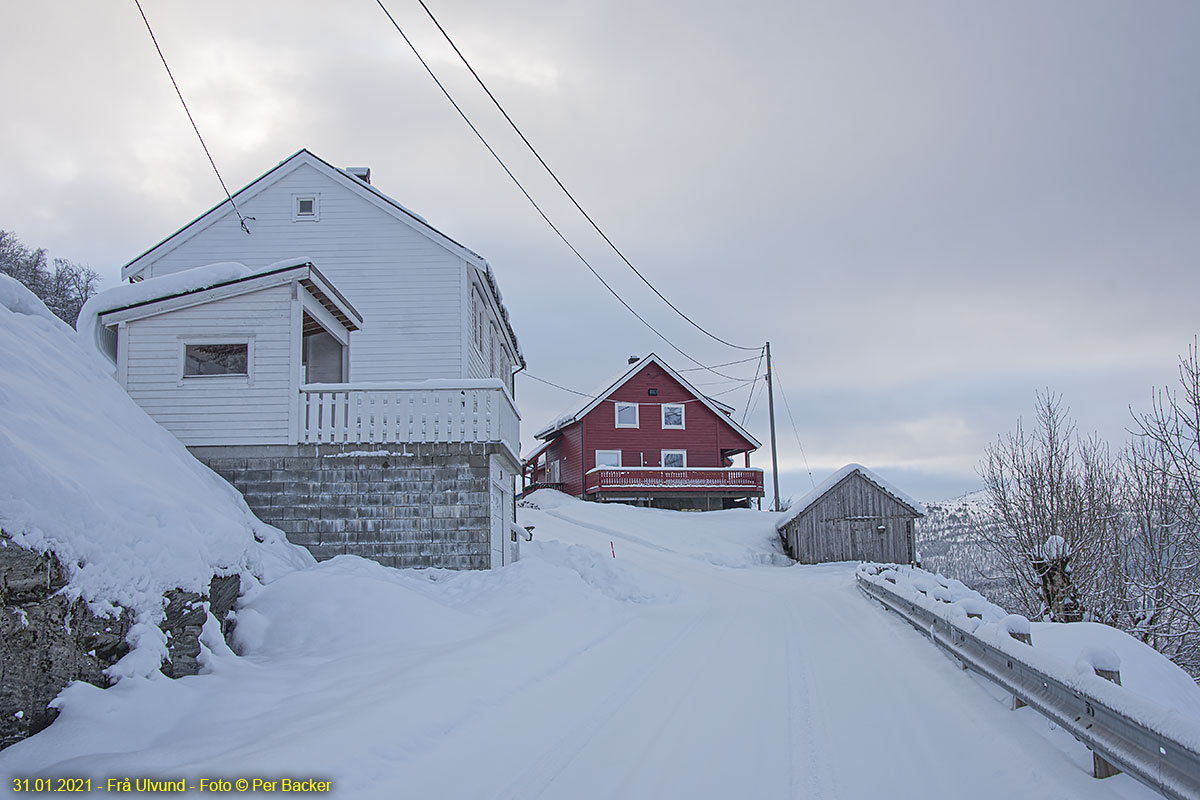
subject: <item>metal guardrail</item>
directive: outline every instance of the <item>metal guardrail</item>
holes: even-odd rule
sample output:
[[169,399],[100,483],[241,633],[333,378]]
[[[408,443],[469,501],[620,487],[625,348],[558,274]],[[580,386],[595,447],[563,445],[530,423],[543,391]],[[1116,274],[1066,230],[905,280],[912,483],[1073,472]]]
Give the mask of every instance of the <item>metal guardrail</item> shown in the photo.
[[1057,724],[1106,760],[1139,781],[1167,797],[1179,800],[1200,800],[1200,754],[1159,732],[1152,730],[1102,702],[1023,662],[953,625],[946,619],[858,575],[856,579],[860,591],[901,616],[959,662],[963,667],[981,674]]

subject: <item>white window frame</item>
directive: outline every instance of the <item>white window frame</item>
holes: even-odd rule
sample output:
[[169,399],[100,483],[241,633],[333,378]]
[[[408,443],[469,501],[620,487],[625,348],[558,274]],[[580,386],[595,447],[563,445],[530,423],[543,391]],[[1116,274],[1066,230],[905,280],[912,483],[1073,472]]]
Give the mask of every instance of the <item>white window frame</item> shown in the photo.
[[[684,430],[686,427],[686,418],[685,416],[686,408],[685,404],[661,404],[661,425],[664,430]],[[680,425],[668,425],[666,421],[666,408],[678,408],[680,412]]]
[[[687,450],[669,449],[665,449],[661,451],[660,458],[660,466],[665,469],[687,469]],[[682,465],[677,467],[667,467],[665,462],[668,455],[677,455],[675,454],[681,455],[683,460]]]
[[[292,194],[292,222],[315,222],[319,221],[320,215],[320,193]],[[311,200],[313,204],[313,214],[300,214],[300,202],[303,200]]]
[[479,305],[478,294],[472,286],[470,296],[470,319],[469,323],[470,327],[469,339],[473,347],[478,351],[477,337],[478,323],[480,311]]
[[500,345],[498,331],[495,323],[491,321],[490,326],[491,339],[490,337],[490,364],[489,368],[491,377],[500,377]]
[[[596,467],[613,468],[620,468],[622,464],[621,450],[595,450],[595,463]],[[601,464],[601,454],[616,454],[616,464]]]
[[[640,408],[638,403],[626,403],[618,402],[614,404],[614,422],[616,428],[626,428],[635,429],[640,427]],[[623,424],[620,420],[620,409],[630,407],[634,407],[634,420],[633,424]]]
[[477,351],[482,358],[484,354],[484,317],[487,306],[485,301],[480,296],[476,290],[477,306],[478,311],[475,320],[474,342]]
[[[183,335],[178,336],[178,350],[177,385],[182,386],[187,382],[197,381],[202,382],[238,382],[250,386],[254,386],[255,364],[255,339],[254,335],[236,334],[227,336],[205,336]],[[215,345],[218,344],[245,344],[247,348],[247,374],[185,375],[186,363],[186,348],[190,345]]]

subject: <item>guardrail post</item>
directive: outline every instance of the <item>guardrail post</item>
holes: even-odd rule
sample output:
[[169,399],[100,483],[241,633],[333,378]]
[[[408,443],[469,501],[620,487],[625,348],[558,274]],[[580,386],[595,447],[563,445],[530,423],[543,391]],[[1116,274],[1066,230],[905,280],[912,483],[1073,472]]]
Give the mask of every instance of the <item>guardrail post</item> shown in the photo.
[[[1028,645],[1032,646],[1031,634],[1018,632],[1009,631],[1009,635],[1014,639],[1022,642]],[[1028,705],[1015,694],[1012,697],[1012,710],[1016,710]]]
[[[1111,777],[1115,775],[1120,774],[1121,770],[1109,762],[1100,755],[1093,751],[1093,774],[1095,778],[1100,779]],[[1096,674],[1100,677],[1115,683],[1121,686],[1121,682],[1119,670],[1110,670],[1095,668]]]

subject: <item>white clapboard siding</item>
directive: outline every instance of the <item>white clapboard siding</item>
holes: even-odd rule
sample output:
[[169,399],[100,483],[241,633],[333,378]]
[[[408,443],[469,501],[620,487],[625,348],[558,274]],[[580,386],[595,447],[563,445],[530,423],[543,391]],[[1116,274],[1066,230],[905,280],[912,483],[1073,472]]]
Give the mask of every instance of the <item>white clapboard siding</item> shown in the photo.
[[[162,254],[148,269],[148,277],[221,261],[235,261],[255,267],[287,258],[308,257],[364,317],[363,327],[351,335],[350,381],[390,381],[466,377],[461,338],[463,311],[461,305],[466,269],[463,258],[306,163],[301,165],[255,196],[238,204],[243,214],[250,217],[251,236],[242,232],[232,214]],[[293,196],[299,194],[319,195],[319,221],[293,222]]]
[[[284,285],[128,322],[124,341],[128,354],[127,391],[147,413],[187,445],[287,443],[289,413],[293,400],[288,386],[291,369],[291,318],[292,286]],[[231,376],[182,379],[182,344],[192,340],[212,342],[222,340],[239,341],[251,336],[251,379]]]

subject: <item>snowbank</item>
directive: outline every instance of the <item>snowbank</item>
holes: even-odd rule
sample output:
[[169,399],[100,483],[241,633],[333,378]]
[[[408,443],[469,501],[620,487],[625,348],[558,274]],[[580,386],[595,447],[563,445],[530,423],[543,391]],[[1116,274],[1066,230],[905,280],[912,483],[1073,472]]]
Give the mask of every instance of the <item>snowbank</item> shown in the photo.
[[746,568],[762,566],[791,566],[794,562],[783,553],[775,527],[779,515],[745,509],[692,513],[630,506],[618,503],[597,503],[587,502],[553,489],[541,489],[526,496],[521,502],[518,515],[522,523],[538,524],[543,515],[553,518],[554,535],[563,540],[587,545],[601,551],[612,550],[620,560],[623,543],[679,554],[711,565],[733,568]]
[[[1097,623],[1033,623],[1017,615],[1010,615],[958,581],[907,566],[863,564],[857,575],[944,619],[965,632],[1151,728],[1161,732],[1194,749],[1200,749],[1200,688],[1183,670],[1161,654],[1121,630]],[[1097,675],[1095,669],[1120,671],[1121,685],[1116,685]],[[1031,634],[1032,646],[1014,638],[1013,634]]]
[[69,570],[68,596],[82,597],[97,614],[114,614],[119,605],[134,612],[133,651],[113,669],[116,676],[154,671],[165,652],[165,639],[155,626],[163,617],[163,592],[175,588],[204,593],[212,575],[242,574],[244,579],[269,579],[314,562],[307,552],[288,543],[281,532],[257,519],[231,486],[193,458],[173,436],[152,421],[106,372],[103,365],[77,345],[70,328],[57,320],[26,288],[0,274],[0,499],[0,526],[17,544],[41,552],[53,551]]

